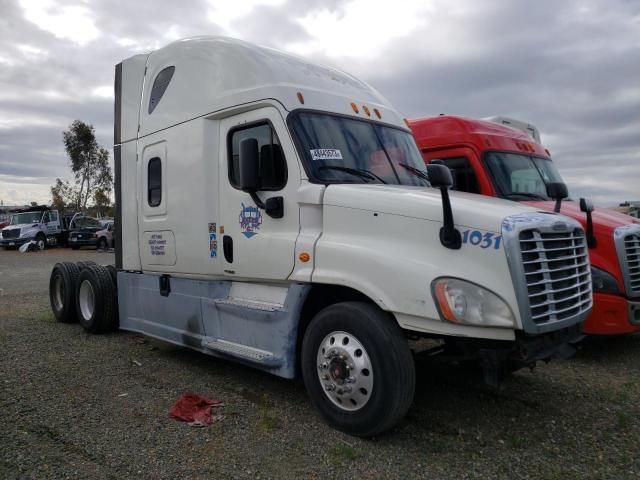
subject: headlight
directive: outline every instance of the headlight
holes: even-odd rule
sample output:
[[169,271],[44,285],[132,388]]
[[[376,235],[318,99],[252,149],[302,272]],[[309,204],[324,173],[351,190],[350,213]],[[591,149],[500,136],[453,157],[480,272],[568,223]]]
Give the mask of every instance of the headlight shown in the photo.
[[478,326],[513,328],[515,324],[515,317],[507,303],[494,293],[484,288],[472,283],[458,279],[450,278],[438,278],[432,284],[432,292],[442,318],[453,323]]
[[598,268],[591,266],[592,283],[594,292],[610,293],[615,294],[620,294],[621,292],[618,287],[616,279],[610,274],[605,271]]

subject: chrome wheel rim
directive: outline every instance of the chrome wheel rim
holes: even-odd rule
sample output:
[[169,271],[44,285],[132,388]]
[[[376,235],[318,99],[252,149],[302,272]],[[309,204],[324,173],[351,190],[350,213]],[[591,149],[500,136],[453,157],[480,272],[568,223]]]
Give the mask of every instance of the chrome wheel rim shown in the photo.
[[61,311],[63,308],[63,303],[64,291],[63,280],[61,275],[57,275],[54,280],[53,296],[54,304],[56,310]]
[[369,356],[360,341],[352,334],[340,330],[327,335],[320,344],[317,354],[318,377],[325,394],[331,401],[335,405],[342,410],[349,411],[357,411],[364,407],[370,399],[373,389],[374,374]]
[[37,240],[37,243],[36,243],[39,250],[44,250],[45,246],[45,241],[42,239]]
[[82,316],[85,321],[88,321],[92,318],[95,306],[95,296],[93,288],[91,284],[88,280],[84,280],[80,285],[79,294],[79,303]]

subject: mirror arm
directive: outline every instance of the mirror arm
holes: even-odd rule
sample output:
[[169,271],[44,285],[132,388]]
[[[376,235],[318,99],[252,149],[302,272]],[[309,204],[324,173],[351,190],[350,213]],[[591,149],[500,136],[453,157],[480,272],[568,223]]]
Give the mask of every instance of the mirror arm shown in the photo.
[[263,210],[265,209],[265,205],[263,201],[261,200],[257,194],[257,192],[248,192],[257,207]]
[[558,197],[554,200],[556,200],[554,211],[556,213],[560,213],[562,201],[562,197]]
[[455,228],[452,209],[449,196],[448,187],[446,186],[440,186],[443,208],[443,226],[440,230],[440,241],[443,246],[450,249],[460,249],[462,244],[462,238],[460,232]]
[[587,213],[586,211],[587,223],[586,235],[587,239],[587,244],[589,248],[595,248],[597,245],[597,240],[594,234],[592,216],[592,212],[588,211]]

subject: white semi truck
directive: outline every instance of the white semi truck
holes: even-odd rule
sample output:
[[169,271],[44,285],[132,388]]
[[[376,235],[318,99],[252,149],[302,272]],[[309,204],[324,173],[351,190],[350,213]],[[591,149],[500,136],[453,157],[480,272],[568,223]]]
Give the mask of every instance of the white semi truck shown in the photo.
[[232,359],[290,379],[301,373],[312,402],[330,425],[354,435],[371,436],[392,427],[404,416],[412,401],[416,379],[410,342],[423,337],[437,340],[451,357],[479,360],[489,380],[496,380],[502,372],[568,353],[572,342],[580,338],[581,323],[591,308],[591,280],[583,230],[575,220],[510,202],[455,191],[449,198],[450,172],[438,164],[424,171],[424,163],[403,118],[370,86],[343,72],[240,41],[215,36],[178,41],[149,54],[132,56],[116,66],[115,95],[116,267],[66,263],[56,265],[51,275],[50,302],[59,321],[78,321],[91,333],[119,328],[140,333],[218,357]]

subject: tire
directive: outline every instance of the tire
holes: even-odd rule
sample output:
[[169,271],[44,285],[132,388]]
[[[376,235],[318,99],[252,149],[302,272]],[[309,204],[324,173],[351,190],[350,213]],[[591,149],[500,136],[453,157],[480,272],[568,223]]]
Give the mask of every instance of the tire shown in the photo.
[[104,237],[100,237],[98,240],[96,247],[97,250],[106,250],[107,248],[107,239]]
[[39,251],[43,251],[46,247],[46,236],[42,233],[41,232],[36,235],[35,240],[37,248]]
[[106,267],[110,274],[112,279],[113,285],[117,293],[117,271],[115,266],[113,265],[108,265]]
[[94,265],[94,266],[99,265],[95,262],[90,260],[86,260],[84,261],[80,261],[76,262],[76,263],[80,269],[84,268],[85,266]]
[[106,267],[88,264],[84,266],[80,272],[77,283],[75,296],[78,321],[87,332],[95,334],[106,333],[116,330],[118,326],[118,314],[117,295],[112,283],[111,276]]
[[[348,434],[363,437],[374,436],[391,428],[403,418],[412,403],[415,389],[415,366],[407,341],[394,319],[374,305],[361,302],[343,302],[325,308],[314,317],[304,335],[301,354],[301,369],[305,385],[312,402],[329,425]],[[344,393],[350,388],[353,393]],[[336,388],[327,391],[331,385]]]
[[56,263],[52,271],[50,279],[49,292],[50,303],[54,316],[58,322],[71,323],[77,321],[75,291],[80,270],[76,264],[69,262],[62,263]]

